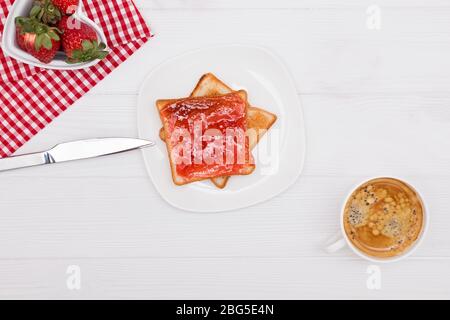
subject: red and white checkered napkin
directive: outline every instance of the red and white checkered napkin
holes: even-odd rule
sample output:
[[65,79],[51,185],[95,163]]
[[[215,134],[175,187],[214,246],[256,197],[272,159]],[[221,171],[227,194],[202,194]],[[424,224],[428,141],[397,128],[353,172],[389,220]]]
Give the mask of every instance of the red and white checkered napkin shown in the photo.
[[[32,67],[6,57],[0,48],[0,157],[10,156],[14,152],[55,118],[80,98],[148,41],[151,36],[150,30],[132,0],[83,0],[86,13],[94,21],[101,26],[108,40],[108,45],[111,49],[110,55],[104,60],[95,66],[84,70],[68,71],[49,70]],[[9,9],[15,0],[0,0],[0,36],[2,33]]]

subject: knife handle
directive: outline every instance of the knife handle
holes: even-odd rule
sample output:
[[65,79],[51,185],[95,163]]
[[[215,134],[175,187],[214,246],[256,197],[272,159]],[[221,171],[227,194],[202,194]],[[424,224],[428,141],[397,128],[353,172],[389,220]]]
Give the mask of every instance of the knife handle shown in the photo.
[[0,172],[35,166],[53,163],[51,156],[50,157],[48,153],[44,152],[45,153],[36,153],[16,156],[0,159]]

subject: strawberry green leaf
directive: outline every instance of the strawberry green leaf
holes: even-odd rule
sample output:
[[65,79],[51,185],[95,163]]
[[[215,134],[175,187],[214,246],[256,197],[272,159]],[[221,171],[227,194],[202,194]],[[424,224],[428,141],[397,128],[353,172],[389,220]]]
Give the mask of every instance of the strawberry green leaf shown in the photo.
[[108,56],[109,52],[105,51],[100,51],[99,53],[98,51],[97,58],[98,59],[102,60]]
[[23,17],[17,17],[15,20],[16,25],[22,26],[24,25],[27,18]]
[[50,36],[48,34],[44,34],[43,37],[43,42],[42,42],[45,49],[49,50],[52,49],[52,42]]
[[33,17],[37,17],[38,13],[39,15],[41,11],[41,8],[39,6],[35,6],[31,9],[30,14],[30,16]]
[[49,34],[50,38],[56,41],[59,41],[60,40],[60,36],[53,30],[51,30],[50,32],[49,30],[48,36]]
[[82,46],[84,51],[88,51],[94,48],[95,47],[94,43],[88,40],[84,40],[82,43]]
[[37,36],[35,40],[35,48],[38,52],[42,46],[43,42],[44,35],[42,34],[41,34]]

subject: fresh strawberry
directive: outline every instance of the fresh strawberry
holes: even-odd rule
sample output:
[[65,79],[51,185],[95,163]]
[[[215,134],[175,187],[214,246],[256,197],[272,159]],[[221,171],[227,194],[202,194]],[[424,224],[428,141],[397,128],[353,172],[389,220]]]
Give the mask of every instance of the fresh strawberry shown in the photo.
[[16,38],[18,46],[23,50],[28,52],[27,46],[27,42],[28,42],[27,38],[29,38],[29,36],[21,34],[21,26],[20,28],[17,24],[16,29]]
[[29,53],[43,63],[50,63],[56,55],[61,45],[61,41],[58,28],[50,27],[40,22],[36,18],[20,17],[15,19],[16,27],[16,35],[17,43],[21,49]]
[[61,19],[62,15],[58,8],[54,6],[51,0],[34,0],[32,8],[30,12],[30,17],[35,18],[45,24],[53,26],[59,25],[58,24]]
[[72,15],[77,10],[80,0],[52,0],[53,4],[59,9],[62,14],[68,15]]
[[103,59],[108,55],[108,51],[106,51],[106,45],[103,43],[99,43],[98,36],[96,32],[93,28],[74,17],[69,17],[63,17],[59,25],[59,29],[63,32],[62,39],[62,45],[67,57],[67,63],[75,63],[92,61],[98,59]]

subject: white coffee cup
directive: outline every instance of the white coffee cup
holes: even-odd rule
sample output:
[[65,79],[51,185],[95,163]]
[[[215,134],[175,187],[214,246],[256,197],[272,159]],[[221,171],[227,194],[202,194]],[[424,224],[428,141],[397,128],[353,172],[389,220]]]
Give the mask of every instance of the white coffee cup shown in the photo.
[[[397,262],[411,255],[417,248],[423,240],[429,224],[429,215],[425,203],[416,188],[413,187],[402,179],[391,177],[377,177],[368,180],[358,185],[354,188],[352,190],[346,198],[341,210],[340,217],[340,231],[338,239],[326,247],[326,251],[329,253],[333,253],[338,251],[346,246],[350,247],[353,252],[365,259],[375,263],[384,263]],[[417,196],[422,205],[423,213],[423,223],[421,232],[418,238],[406,251],[399,255],[391,258],[379,258],[368,255],[361,251],[350,241],[344,228],[344,218],[346,205],[350,199],[350,198],[357,189],[373,180],[377,180],[380,179],[394,179],[400,181],[416,193]]]

